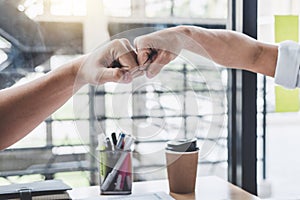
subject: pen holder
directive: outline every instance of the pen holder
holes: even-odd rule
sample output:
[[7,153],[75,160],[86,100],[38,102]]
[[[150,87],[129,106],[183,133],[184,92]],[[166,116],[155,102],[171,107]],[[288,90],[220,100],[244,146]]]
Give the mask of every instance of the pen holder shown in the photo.
[[132,151],[128,150],[128,151],[117,150],[115,151],[107,150],[99,151],[100,165],[99,163],[100,184],[100,188],[101,194],[131,194],[132,184]]

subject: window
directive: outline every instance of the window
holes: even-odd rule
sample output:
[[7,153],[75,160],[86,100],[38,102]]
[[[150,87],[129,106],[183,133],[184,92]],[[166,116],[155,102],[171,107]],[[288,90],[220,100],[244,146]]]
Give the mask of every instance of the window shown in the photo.
[[35,18],[36,16],[41,15],[44,13],[44,7],[43,0],[22,0],[18,6],[18,10],[22,12],[25,12],[26,15],[31,18]]
[[[281,98],[275,94],[275,86],[273,78],[259,76],[258,89],[258,135],[260,158],[258,162],[259,169],[261,170],[258,176],[258,181],[266,180],[268,185],[273,190],[266,190],[265,192],[268,198],[288,199],[298,198],[300,193],[298,189],[300,185],[299,178],[299,165],[298,152],[300,151],[299,146],[299,112],[276,112],[276,98]],[[287,15],[300,16],[300,6],[299,1],[293,0],[285,1],[285,2],[278,0],[260,0],[258,8],[258,39],[265,42],[271,43],[275,44],[275,15]]]
[[[106,84],[105,87],[96,88],[94,99],[96,106],[95,110],[98,111],[105,107],[105,111],[95,114],[99,124],[95,129],[101,131],[100,126],[107,135],[119,130],[131,133],[137,138],[136,151],[137,154],[135,158],[137,163],[135,170],[138,174],[135,180],[142,180],[157,179],[165,177],[164,158],[164,149],[166,141],[176,138],[186,138],[197,137],[201,149],[200,164],[202,171],[198,172],[202,175],[218,175],[226,179],[227,175],[227,107],[226,96],[227,70],[216,66],[211,62],[201,57],[184,51],[183,55],[179,57],[171,63],[164,67],[158,76],[153,79],[140,78],[134,81],[132,85],[114,84]],[[134,30],[131,35],[130,30],[116,35],[121,38],[134,35]],[[105,105],[101,105],[101,101],[105,101]],[[188,60],[197,61],[196,64]]]
[[11,44],[3,38],[0,35],[0,71],[6,67],[7,66],[3,63],[8,59],[8,56],[6,52],[11,48]]
[[87,11],[86,4],[86,0],[24,0],[19,3],[18,8],[19,11],[24,12],[29,17],[33,19],[39,16],[63,16],[67,17],[68,16],[85,16]]
[[6,59],[8,58],[6,53],[2,50],[0,50],[0,63],[1,65],[4,61],[8,60]]
[[[48,168],[52,163],[77,162],[73,171],[80,170],[75,174],[85,184],[96,184],[98,179],[89,175],[88,171],[95,176],[97,161],[90,158],[97,145],[96,135],[102,132],[109,133],[120,130],[133,134],[137,137],[135,160],[136,180],[160,179],[165,177],[163,149],[167,140],[177,137],[197,137],[201,150],[199,175],[217,175],[227,179],[227,103],[226,98],[227,76],[227,70],[219,67],[203,58],[185,52],[184,57],[179,57],[167,66],[156,79],[150,80],[139,78],[131,85],[110,84],[100,87],[86,87],[81,90],[61,108],[46,120],[29,135],[8,150],[0,153],[0,159],[12,163],[17,168],[2,167],[0,172],[5,172],[9,180],[16,181],[12,177],[16,171],[22,174],[31,173],[32,168],[43,170],[38,178],[69,177],[62,168],[54,173],[47,173]],[[109,21],[116,17],[121,20],[115,24],[120,29],[114,33],[121,33],[123,27],[151,25],[158,29],[177,25],[169,22],[174,19],[178,20],[180,17],[182,23],[191,23],[190,19],[196,19],[198,26],[206,26],[212,28],[226,28],[227,9],[227,1],[183,1],[125,0],[113,1],[103,0],[103,7]],[[86,1],[76,0],[46,0],[44,1],[22,1],[18,9],[30,16],[46,16],[49,21],[54,16],[82,16],[86,14]],[[27,72],[22,75],[27,79],[45,72],[77,56],[77,55],[54,55],[45,62],[36,67],[34,72]],[[208,18],[223,18],[221,22],[212,21],[208,24],[200,24],[198,20]],[[142,24],[132,24],[132,19],[142,20]],[[37,155],[34,160],[27,159],[29,155]],[[12,155],[17,156],[19,160],[8,159]],[[69,184],[73,186],[79,186],[73,180]],[[33,15],[29,15],[26,11],[32,10]],[[225,5],[219,13],[218,10],[221,5]],[[14,161],[23,164],[18,166]],[[0,181],[0,185],[8,180]],[[197,63],[192,62],[196,57]]]
[[227,10],[223,8],[227,8],[227,1],[225,0],[212,1],[206,0],[168,0],[161,1],[157,0],[146,0],[146,16],[149,17],[170,17],[170,16],[182,18],[227,18]]
[[85,16],[86,14],[86,0],[51,0],[50,3],[50,12],[52,15],[65,16]]
[[105,14],[109,16],[118,17],[129,17],[131,14],[131,0],[103,0]]
[[[106,12],[106,15],[114,17],[135,17],[137,12],[138,13],[148,18],[166,18],[170,17],[181,18],[214,18],[227,19],[227,14],[228,0],[217,0],[213,1],[209,0],[115,0],[111,1],[107,0],[103,0],[104,7]],[[139,12],[142,10],[143,12]]]

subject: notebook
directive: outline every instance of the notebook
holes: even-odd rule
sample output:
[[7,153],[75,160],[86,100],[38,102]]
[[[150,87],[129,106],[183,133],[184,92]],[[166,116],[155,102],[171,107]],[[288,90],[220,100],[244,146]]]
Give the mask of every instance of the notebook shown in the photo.
[[71,189],[71,188],[60,180],[48,180],[46,181],[40,181],[29,183],[17,184],[13,184],[4,186],[0,186],[0,199],[16,199],[27,200],[34,199],[32,200],[45,199],[71,199],[66,191]]

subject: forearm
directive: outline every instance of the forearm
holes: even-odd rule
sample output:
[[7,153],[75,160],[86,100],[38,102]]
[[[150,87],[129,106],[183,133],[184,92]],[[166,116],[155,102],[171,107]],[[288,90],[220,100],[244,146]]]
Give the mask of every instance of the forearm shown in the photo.
[[[204,29],[204,28],[188,26],[179,26],[176,30],[194,40],[192,41],[185,42],[185,48],[189,50],[213,60],[213,61],[226,67],[243,69],[255,72],[264,74],[273,77],[275,72],[278,51],[278,47],[276,45],[272,45],[259,42],[243,34],[237,32],[226,30]],[[199,45],[194,44],[195,42]]]
[[84,85],[83,83],[74,84],[78,67],[74,65],[79,65],[79,60],[75,61],[77,62],[69,63],[51,72],[40,78],[26,84],[20,86],[14,87],[0,91],[0,149],[6,148],[25,136],[52,113],[65,103],[80,87]]

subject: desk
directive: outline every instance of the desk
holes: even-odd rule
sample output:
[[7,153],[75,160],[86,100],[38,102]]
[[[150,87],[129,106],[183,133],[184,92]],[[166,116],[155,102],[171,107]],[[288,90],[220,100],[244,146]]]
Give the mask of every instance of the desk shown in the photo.
[[[196,184],[196,189],[195,193],[191,194],[170,194],[173,198],[181,200],[193,199],[208,200],[225,200],[229,199],[234,200],[258,200],[259,198],[225,181],[224,180],[214,176],[209,176],[207,177],[198,177]],[[169,195],[168,180],[154,180],[156,181],[135,182],[133,183],[132,194],[154,193],[161,191],[165,192]],[[100,190],[99,186],[93,186],[91,187],[81,188],[77,188],[70,191],[69,190],[69,194],[72,199],[82,199],[86,198],[93,199],[107,199],[111,196],[100,196]]]

